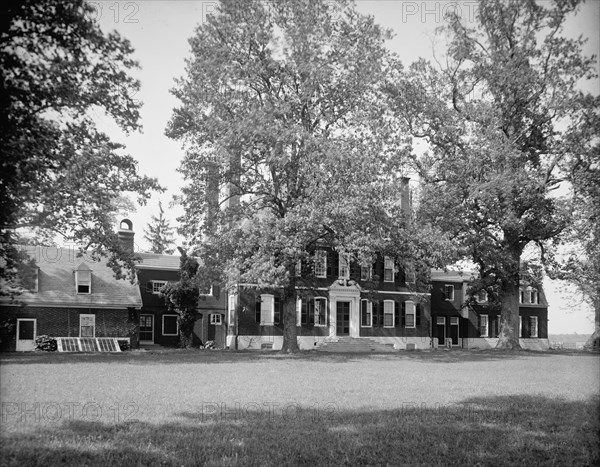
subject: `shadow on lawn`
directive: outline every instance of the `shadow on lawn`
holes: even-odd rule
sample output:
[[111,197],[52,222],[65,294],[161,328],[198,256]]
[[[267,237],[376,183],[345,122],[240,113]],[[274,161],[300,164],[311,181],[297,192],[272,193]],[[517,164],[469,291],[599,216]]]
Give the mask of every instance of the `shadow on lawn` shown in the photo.
[[530,396],[471,398],[453,406],[431,407],[402,406],[395,410],[368,411],[354,410],[336,410],[332,407],[301,408],[294,406],[261,408],[254,406],[236,408],[198,407],[198,411],[173,414],[173,422],[157,424],[137,421],[109,424],[87,421],[68,421],[52,426],[38,427],[20,434],[3,431],[2,456],[5,465],[50,465],[59,463],[75,465],[416,465],[599,465],[599,400],[569,401]]
[[0,353],[0,365],[13,364],[34,364],[87,363],[94,362],[138,364],[158,364],[191,363],[209,364],[277,360],[319,361],[337,363],[375,359],[382,360],[411,360],[452,363],[515,359],[527,357],[550,357],[556,355],[565,355],[573,357],[592,355],[588,352],[530,351],[526,350],[514,351],[480,350],[427,350],[401,351],[386,353],[342,353],[314,351],[303,351],[293,354],[285,354],[275,351],[246,351],[179,349],[167,349],[155,351],[128,351],[120,353],[69,353],[47,352],[10,352]]

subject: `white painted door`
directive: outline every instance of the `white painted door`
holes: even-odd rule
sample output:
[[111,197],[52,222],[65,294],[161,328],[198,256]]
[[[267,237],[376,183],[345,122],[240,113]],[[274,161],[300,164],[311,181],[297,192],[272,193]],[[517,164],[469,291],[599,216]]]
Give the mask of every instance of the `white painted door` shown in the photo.
[[17,319],[17,332],[16,351],[33,351],[35,348],[36,326],[36,319]]

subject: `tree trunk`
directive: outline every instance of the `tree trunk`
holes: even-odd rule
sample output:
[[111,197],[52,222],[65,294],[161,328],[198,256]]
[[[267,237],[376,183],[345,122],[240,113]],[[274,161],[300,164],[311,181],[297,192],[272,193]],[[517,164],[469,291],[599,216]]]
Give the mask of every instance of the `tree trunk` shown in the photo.
[[[283,322],[284,326],[283,333],[283,340],[282,353],[294,353],[299,351],[299,348],[297,340],[297,315],[295,297],[296,297],[295,280],[291,278],[289,285],[284,289],[283,306],[284,310],[283,317]],[[295,270],[289,277],[294,277]]]
[[584,346],[585,349],[590,350],[596,351],[600,351],[600,295],[593,302],[595,314],[595,328],[594,332],[587,341]]
[[502,281],[500,301],[501,299],[501,309],[499,339],[495,349],[505,350],[522,349],[519,340],[519,325],[520,321],[519,316],[520,278],[520,264],[521,248],[515,246],[511,249],[510,258],[505,266],[509,276]]

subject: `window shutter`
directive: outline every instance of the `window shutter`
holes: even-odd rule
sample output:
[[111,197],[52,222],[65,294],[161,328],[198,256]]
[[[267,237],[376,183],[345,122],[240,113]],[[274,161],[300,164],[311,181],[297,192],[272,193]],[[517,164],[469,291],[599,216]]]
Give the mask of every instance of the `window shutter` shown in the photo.
[[261,324],[261,298],[259,295],[257,298],[256,296],[255,307],[255,321],[260,324]]
[[312,298],[307,300],[307,307],[308,325],[310,326],[314,326],[315,321],[314,316],[314,307],[315,309],[314,302],[314,298]]
[[301,326],[302,324],[302,300],[299,298],[297,298],[296,301],[296,312],[297,316],[296,323],[297,326]]
[[394,302],[395,314],[394,319],[395,323],[395,327],[401,326],[400,325],[400,303],[396,301]]
[[417,303],[415,306],[416,312],[415,310],[416,316],[416,326],[420,326],[421,324],[421,304]]
[[153,288],[152,281],[147,281],[146,286],[146,292],[151,293],[153,292]]
[[306,299],[301,299],[301,324],[304,325],[308,325],[308,308],[307,304],[308,300]]
[[401,322],[401,326],[404,327],[405,327],[406,323],[406,302],[402,302]]

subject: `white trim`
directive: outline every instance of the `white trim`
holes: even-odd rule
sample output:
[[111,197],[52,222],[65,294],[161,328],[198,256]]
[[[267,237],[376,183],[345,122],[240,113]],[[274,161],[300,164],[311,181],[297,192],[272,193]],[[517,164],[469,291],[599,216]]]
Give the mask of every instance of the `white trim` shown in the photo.
[[[179,324],[177,319],[178,315],[176,314],[163,314],[162,317],[162,328],[161,328],[163,337],[164,336],[178,336],[179,334]],[[164,319],[166,316],[171,317],[175,317],[176,319],[176,328],[177,330],[175,334],[166,334],[165,332],[165,328]]]
[[[96,315],[94,314],[80,314],[79,317],[79,337],[88,337],[95,338],[95,328],[96,330],[95,319]],[[93,328],[93,332],[91,336],[82,336],[82,319],[85,318],[91,318]]]
[[[35,340],[37,336],[37,319],[33,318],[17,318],[16,329],[16,351],[31,351],[35,350]],[[19,339],[20,327],[20,323],[23,321],[33,321],[33,339]]]
[[[152,280],[150,281],[152,284],[152,291],[151,293],[156,295],[160,294],[160,291],[157,289],[160,289],[166,285],[169,282],[165,280]],[[160,286],[156,288],[156,291],[155,288],[156,284]]]
[[[209,324],[211,325],[220,326],[223,324],[222,319],[222,314],[218,313],[211,313],[209,316]],[[215,318],[218,317],[218,319]]]
[[[395,326],[395,306],[396,302],[392,300],[383,300],[383,327],[386,328],[394,328]],[[386,315],[390,314],[389,309],[386,313],[386,305],[390,305],[391,303],[391,315],[392,319],[391,320],[392,324],[391,325],[387,325],[385,324],[386,320]]]
[[[92,277],[91,270],[75,270],[76,293],[78,295],[86,295],[91,294],[92,284]],[[82,284],[79,283],[82,278],[80,279],[79,275],[83,273],[88,274],[89,274],[89,282],[84,280]],[[80,292],[79,289],[79,285],[84,286],[88,286],[88,291],[86,292]]]
[[[151,317],[151,323],[152,339],[150,340],[142,340],[140,337],[140,343],[154,343],[155,331],[155,318],[154,314],[148,313],[141,313],[140,316],[140,322],[142,316],[147,316]],[[148,332],[146,331],[141,331],[144,332]]]
[[208,293],[204,293],[200,292],[199,295],[201,297],[206,297],[213,296],[213,285],[211,285]]

